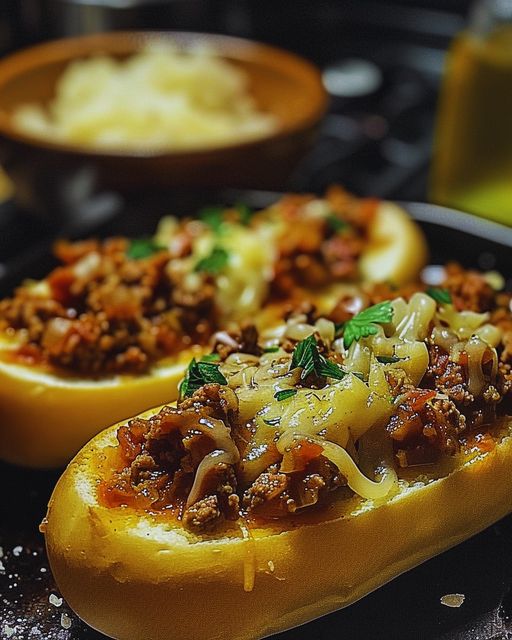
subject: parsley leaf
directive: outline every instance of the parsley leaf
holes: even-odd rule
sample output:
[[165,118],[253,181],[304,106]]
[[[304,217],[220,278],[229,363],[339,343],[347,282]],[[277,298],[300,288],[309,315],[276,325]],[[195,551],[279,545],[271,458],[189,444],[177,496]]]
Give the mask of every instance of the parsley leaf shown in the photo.
[[341,369],[339,365],[326,359],[322,356],[320,356],[321,360],[320,366],[318,368],[318,373],[322,376],[328,377],[339,380],[343,379],[347,375],[345,371]]
[[276,345],[277,346],[269,346],[264,348],[263,351],[265,353],[273,353],[279,351],[280,347]]
[[345,221],[335,215],[331,213],[326,218],[326,222],[328,227],[333,231],[337,233],[348,229],[350,225]]
[[216,362],[220,360],[220,355],[217,353],[209,353],[211,354],[206,354],[202,356],[201,361],[204,362]]
[[269,420],[265,419],[263,421],[264,423],[270,426],[276,426],[280,424],[281,418],[279,417],[275,417],[277,418],[267,419]]
[[378,330],[376,324],[386,324],[392,321],[393,315],[393,308],[390,301],[384,301],[363,310],[345,323],[343,335],[345,348],[349,348],[352,343],[370,335],[376,334]]
[[200,272],[204,272],[212,274],[217,274],[225,268],[229,261],[229,255],[227,251],[221,247],[214,247],[209,255],[199,260],[195,267],[195,271]]
[[194,357],[189,365],[184,379],[180,386],[180,396],[183,398],[189,397],[202,386],[208,383],[216,383],[222,385],[227,385],[227,380],[219,369],[219,364],[214,362],[202,361],[197,362]]
[[241,224],[248,226],[251,220],[253,212],[249,206],[243,203],[239,203],[234,206],[239,215],[239,219]]
[[274,394],[274,398],[278,401],[280,402],[287,399],[292,397],[297,394],[297,389],[287,389],[278,391]]
[[396,363],[403,359],[399,357],[395,356],[377,356],[376,358],[378,362],[385,364],[389,364]]
[[446,289],[434,287],[430,287],[426,289],[426,293],[438,303],[443,304],[452,304],[452,298],[450,292]]
[[[209,226],[216,234],[220,234],[224,232],[223,225],[227,222],[229,222],[229,213],[226,217],[226,212],[229,212],[229,207],[224,207],[219,205],[220,206],[207,207],[201,210],[198,214],[199,219],[205,224]],[[237,211],[239,223],[246,226],[250,223],[253,213],[253,212],[249,206],[243,203],[237,203],[231,208]]]
[[213,206],[202,209],[203,210],[199,211],[198,216],[202,222],[210,227],[216,233],[220,232],[221,227],[224,222],[224,208],[220,206]]
[[305,380],[309,374],[314,373],[320,377],[324,376],[340,380],[344,378],[346,374],[338,365],[328,360],[319,352],[317,342],[313,334],[296,344],[292,357],[290,369],[298,368],[302,368],[301,376],[301,380]]
[[317,346],[317,342],[313,334],[299,342],[297,344],[294,349],[291,362],[290,369],[298,368],[302,368],[301,379],[304,380],[307,376],[316,371],[318,365],[320,360],[320,354]]
[[127,258],[136,260],[149,257],[159,251],[165,250],[165,247],[157,244],[152,238],[135,238],[131,240],[126,252]]

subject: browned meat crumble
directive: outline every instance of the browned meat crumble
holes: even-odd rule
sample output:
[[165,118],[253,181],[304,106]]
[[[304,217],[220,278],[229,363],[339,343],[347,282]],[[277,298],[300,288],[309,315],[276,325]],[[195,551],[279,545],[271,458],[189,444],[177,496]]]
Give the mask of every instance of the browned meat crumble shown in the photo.
[[[54,250],[61,264],[43,281],[49,292],[43,296],[40,286],[22,285],[13,296],[0,302],[0,331],[12,332],[22,343],[15,357],[27,364],[45,364],[71,372],[95,376],[116,373],[140,374],[146,372],[157,360],[177,353],[192,344],[205,344],[218,328],[220,311],[215,302],[215,274],[195,271],[191,280],[175,260],[191,255],[194,239],[204,231],[206,223],[186,218],[178,225],[171,247],[138,259],[129,257],[130,241],[124,238],[115,238],[102,242],[95,240],[73,243],[59,242]],[[357,198],[338,188],[332,188],[325,197],[332,211],[327,218],[309,217],[300,208],[315,200],[314,196],[286,196],[272,208],[286,221],[285,230],[277,242],[277,255],[270,296],[283,302],[299,298],[304,288],[356,277],[359,257],[367,241],[367,229],[379,203],[375,200]],[[240,335],[241,345],[251,354],[259,349],[249,326]],[[226,209],[222,214],[223,221],[241,223],[241,214],[235,209]],[[267,211],[254,214],[248,224],[256,226],[265,223]],[[223,353],[230,349],[229,344],[219,348]]]
[[491,286],[485,279],[482,273],[471,270],[466,270],[456,263],[449,263],[446,267],[446,279],[442,285],[450,291],[453,303],[457,310],[471,310],[477,312],[484,312],[492,309],[495,302],[495,292]]
[[137,418],[119,429],[118,437],[124,465],[102,489],[103,498],[111,507],[123,504],[154,510],[175,506],[187,529],[200,533],[212,531],[221,521],[238,519],[241,507],[245,512],[268,518],[275,518],[324,501],[328,493],[346,483],[332,463],[319,454],[321,450],[314,447],[300,452],[303,462],[299,471],[290,475],[279,473],[275,465],[262,474],[248,487],[240,487],[241,493],[237,493],[238,483],[235,465],[219,463],[212,466],[202,480],[198,499],[189,504],[188,498],[195,475],[202,460],[215,449],[215,441],[206,425],[208,417],[222,420],[228,428],[235,447],[235,431],[241,427],[237,421],[236,397],[232,391],[216,384],[207,384],[183,401],[175,408],[165,407],[158,414],[147,420]]
[[46,361],[55,366],[89,374],[102,374],[114,372],[139,373],[146,371],[154,361],[181,350],[193,342],[204,343],[217,325],[213,286],[206,275],[197,274],[202,284],[194,291],[185,290],[183,282],[166,268],[171,256],[164,250],[145,259],[133,260],[126,256],[127,240],[113,239],[103,243],[92,242],[73,244],[59,243],[57,253],[65,263],[52,272],[47,279],[51,297],[42,297],[29,286],[21,286],[14,297],[0,302],[0,329],[19,331],[24,343],[19,355],[27,360]]
[[332,213],[326,218],[313,217],[305,219],[300,214],[301,207],[314,200],[313,196],[305,195],[289,195],[279,202],[280,213],[286,224],[285,229],[279,241],[279,254],[272,283],[272,294],[277,298],[288,298],[296,289],[321,287],[335,280],[354,280],[358,274],[358,261],[367,243],[368,229],[378,208],[379,201],[371,198],[361,199],[355,197],[339,187],[331,187],[325,196]]

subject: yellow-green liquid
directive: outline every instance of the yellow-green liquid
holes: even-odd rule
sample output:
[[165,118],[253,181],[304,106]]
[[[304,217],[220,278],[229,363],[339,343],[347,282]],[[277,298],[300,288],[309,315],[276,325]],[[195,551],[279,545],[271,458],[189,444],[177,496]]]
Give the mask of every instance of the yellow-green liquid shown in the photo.
[[466,33],[461,34],[453,43],[449,56],[439,109],[431,181],[431,198],[434,202],[468,211],[512,226],[512,25],[498,29],[485,39]]

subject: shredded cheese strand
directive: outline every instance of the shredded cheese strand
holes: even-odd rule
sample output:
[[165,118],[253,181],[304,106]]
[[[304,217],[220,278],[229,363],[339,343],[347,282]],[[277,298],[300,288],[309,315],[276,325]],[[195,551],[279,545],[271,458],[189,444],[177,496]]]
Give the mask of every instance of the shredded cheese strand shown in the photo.
[[397,484],[398,480],[394,469],[388,468],[383,472],[381,480],[377,482],[371,480],[365,476],[345,449],[338,445],[318,437],[303,434],[296,432],[284,434],[277,443],[278,450],[282,453],[291,445],[294,440],[302,439],[306,439],[317,444],[323,448],[324,454],[337,467],[341,474],[346,478],[348,486],[357,494],[366,499],[378,499],[386,497]]
[[242,535],[243,540],[246,542],[245,549],[243,569],[243,587],[245,592],[251,592],[254,588],[256,572],[255,551],[255,544],[254,539],[249,529],[241,518],[239,521],[239,525]]

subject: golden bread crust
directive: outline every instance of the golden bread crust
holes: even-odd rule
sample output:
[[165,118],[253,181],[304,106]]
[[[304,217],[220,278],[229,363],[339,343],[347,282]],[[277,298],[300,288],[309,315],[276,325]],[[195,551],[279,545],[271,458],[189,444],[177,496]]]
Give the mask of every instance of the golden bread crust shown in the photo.
[[[506,436],[493,451],[481,455],[444,477],[425,485],[402,487],[398,495],[380,504],[365,503],[350,514],[343,500],[335,501],[326,519],[301,526],[297,517],[293,526],[280,532],[269,528],[255,529],[250,539],[237,532],[218,538],[199,538],[172,523],[123,508],[110,509],[97,503],[96,488],[106,450],[115,443],[116,425],[96,437],[72,461],[56,487],[50,503],[45,534],[50,563],[59,588],[71,607],[91,626],[119,640],[167,640],[170,636],[186,640],[254,640],[292,627],[352,603],[407,570],[489,526],[512,510],[512,437]],[[243,590],[249,586],[253,577],[253,590]]]

